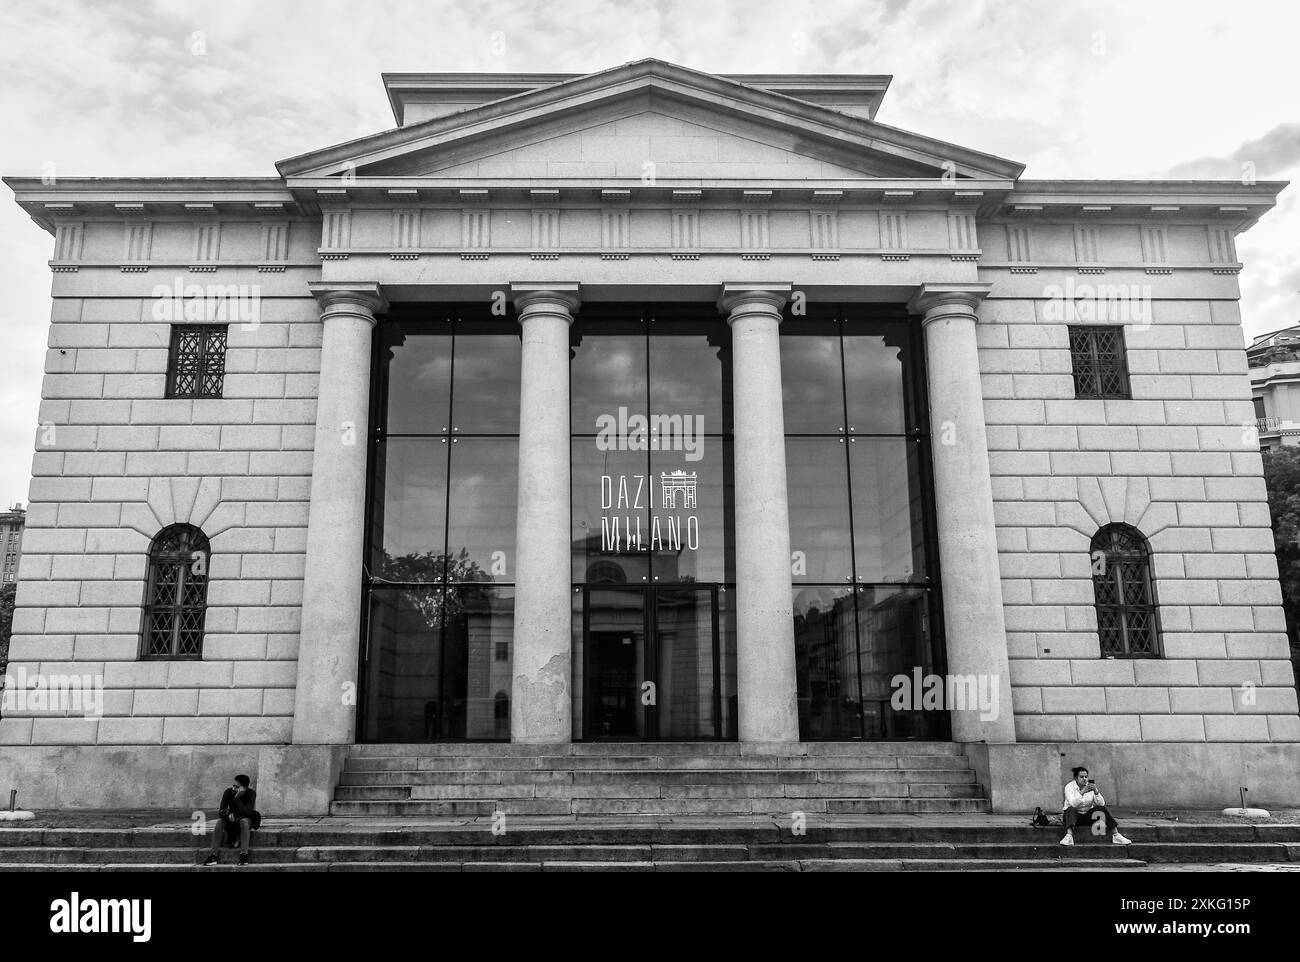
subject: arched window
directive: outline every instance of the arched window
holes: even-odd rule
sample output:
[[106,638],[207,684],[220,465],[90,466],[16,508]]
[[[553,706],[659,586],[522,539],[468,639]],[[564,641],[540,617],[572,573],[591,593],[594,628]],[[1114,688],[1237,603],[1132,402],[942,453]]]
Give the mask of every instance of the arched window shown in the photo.
[[156,536],[150,546],[148,580],[145,599],[142,657],[149,658],[199,659],[202,655],[210,547],[208,540],[200,530],[190,525],[179,524],[167,527]]
[[1150,572],[1150,552],[1146,540],[1136,529],[1124,524],[1109,524],[1100,529],[1091,541],[1091,558],[1101,653],[1102,657],[1160,657],[1158,614],[1153,583]]

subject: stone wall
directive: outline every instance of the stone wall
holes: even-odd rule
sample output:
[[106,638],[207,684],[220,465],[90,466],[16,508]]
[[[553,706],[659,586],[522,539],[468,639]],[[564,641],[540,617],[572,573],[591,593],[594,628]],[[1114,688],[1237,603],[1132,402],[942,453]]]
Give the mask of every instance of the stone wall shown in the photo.
[[[1096,248],[1080,247],[1081,224],[987,225],[981,277],[995,286],[980,312],[978,333],[1018,741],[1038,742],[1300,742],[1300,727],[1244,349],[1235,272],[1214,257],[1222,238],[1214,224],[1169,227],[1158,246],[1150,241],[1147,224],[1088,224]],[[1158,659],[1100,659],[1089,550],[1091,535],[1109,521],[1134,525],[1150,542],[1164,656]],[[1067,328],[1072,323],[1123,324],[1133,400],[1075,400]],[[1063,313],[1060,292],[1086,286],[1125,289],[1150,309],[1124,317]],[[1111,266],[1088,277],[1076,265],[1103,261]]]
[[[0,745],[246,744],[287,742],[291,732],[321,335],[317,303],[306,291],[305,277],[316,268],[319,222],[296,220],[216,223],[205,218],[162,222],[94,221],[78,225],[85,251],[114,264],[55,272],[53,311],[15,616],[10,671],[103,676],[103,718],[53,717],[41,712],[8,711],[0,724]],[[141,661],[142,612],[150,541],[163,527],[177,522],[195,524],[209,537],[212,549],[202,661]],[[153,295],[179,285],[189,299],[195,285],[240,288],[244,311],[229,325],[224,396],[205,400],[165,399],[170,323],[176,307]],[[219,246],[206,247],[203,231],[219,230]],[[149,224],[150,242],[141,250],[139,224]]]

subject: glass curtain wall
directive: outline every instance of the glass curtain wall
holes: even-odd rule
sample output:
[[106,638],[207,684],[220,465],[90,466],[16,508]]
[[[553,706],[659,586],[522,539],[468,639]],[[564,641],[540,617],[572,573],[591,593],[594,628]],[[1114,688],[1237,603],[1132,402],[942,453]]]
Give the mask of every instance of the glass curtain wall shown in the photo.
[[464,305],[390,313],[377,330],[370,459],[369,506],[359,725],[360,740],[399,742],[478,740],[509,740],[518,456],[520,345],[518,321],[491,316],[486,308]]
[[906,687],[907,694],[927,675],[943,672],[929,477],[929,443],[919,329],[899,315],[857,306],[790,318],[782,323],[781,352],[792,557],[793,600],[801,739],[808,740],[947,738],[947,712],[921,710],[920,701],[895,696]]
[[577,738],[623,740],[723,739],[736,737],[732,435],[729,333],[713,306],[665,308],[584,304],[573,327],[570,379],[574,684],[574,728]]

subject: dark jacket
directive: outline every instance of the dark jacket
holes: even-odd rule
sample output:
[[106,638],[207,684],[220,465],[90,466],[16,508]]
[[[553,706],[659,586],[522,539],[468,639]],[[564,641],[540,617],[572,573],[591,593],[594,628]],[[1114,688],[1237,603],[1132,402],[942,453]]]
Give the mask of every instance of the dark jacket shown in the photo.
[[237,795],[233,788],[227,788],[223,794],[220,807],[219,814],[225,824],[236,827],[240,819],[249,818],[251,823],[251,829],[256,830],[260,827],[261,815],[255,810],[256,792],[251,789],[247,789],[241,794]]

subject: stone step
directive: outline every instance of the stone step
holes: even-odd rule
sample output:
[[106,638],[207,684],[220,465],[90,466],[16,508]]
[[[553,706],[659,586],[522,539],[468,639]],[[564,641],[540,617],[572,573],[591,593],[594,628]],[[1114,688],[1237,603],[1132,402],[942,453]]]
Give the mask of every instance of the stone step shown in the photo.
[[[375,788],[384,785],[523,785],[592,783],[596,781],[624,781],[616,777],[626,772],[641,772],[640,767],[629,770],[604,769],[597,771],[528,771],[344,772],[339,779],[340,787]],[[778,779],[786,784],[912,784],[917,783],[955,785],[975,783],[975,772],[967,768],[877,768],[815,768],[808,770],[775,772],[775,777],[763,777],[761,767],[727,773],[752,783]],[[706,767],[688,771],[659,772],[659,784],[694,783],[694,772],[713,772]],[[592,775],[604,775],[603,779],[593,779]]]
[[[254,859],[260,864],[287,864],[305,862],[524,862],[581,861],[590,862],[880,860],[939,859],[953,861],[1055,861],[1063,859],[1108,863],[1136,858],[1151,863],[1288,863],[1287,847],[1270,843],[1198,844],[1135,843],[1131,847],[1106,844],[1079,846],[1067,852],[1054,844],[986,843],[843,843],[789,842],[778,844],[587,844],[511,844],[504,837],[477,845],[336,845],[283,848],[254,846]],[[17,847],[5,849],[0,860],[9,865],[140,864],[192,865],[203,862],[208,850],[182,847],[116,848]],[[235,852],[222,852],[223,863],[235,862]]]
[[[489,800],[359,801],[335,801],[330,803],[330,814],[342,816],[455,817],[490,816],[501,807],[497,802]],[[570,801],[559,799],[520,799],[512,801],[504,810],[520,815],[573,815]]]
[[829,814],[923,814],[946,813],[988,813],[991,809],[989,802],[983,798],[920,798],[912,797],[907,799],[827,799],[825,811]]
[[341,786],[336,790],[335,801],[348,801],[485,799],[489,800],[563,798],[719,798],[734,797],[786,799],[795,798],[946,798],[982,798],[982,789],[976,784],[879,783],[737,784],[675,784],[659,786],[612,782],[592,784],[545,783],[541,784],[442,784],[367,786]]
[[936,784],[975,780],[975,772],[964,766],[936,768],[785,768],[750,766],[745,768],[718,768],[701,766],[690,768],[618,768],[609,766],[600,768],[553,768],[544,771],[518,767],[511,770],[396,771],[344,771],[339,778],[340,785],[441,785],[575,783],[603,783],[607,781],[639,781],[646,784],[691,783],[700,779],[711,780],[730,779],[752,783],[764,781],[784,781],[788,783],[810,783],[814,781],[843,781],[850,784],[859,781],[931,781]]
[[969,760],[963,755],[898,755],[883,756],[783,756],[761,755],[737,757],[722,756],[680,757],[599,756],[587,758],[558,756],[508,757],[461,756],[370,756],[344,758],[343,773],[491,771],[539,771],[632,770],[651,772],[705,770],[727,771],[738,770],[860,770],[864,771],[969,770]]
[[[420,872],[578,872],[582,871],[731,872],[808,871],[892,872],[905,871],[1051,871],[1084,869],[1143,870],[1148,865],[1138,860],[1117,860],[1100,865],[1093,860],[1071,859],[1049,860],[996,860],[882,859],[875,860],[835,861],[809,860],[775,862],[747,861],[695,862],[592,862],[588,861],[431,863],[427,862],[376,862],[254,863],[244,866],[228,863],[212,866],[136,863],[116,864],[83,863],[56,866],[57,871],[94,872]],[[34,864],[11,864],[0,862],[0,872],[49,872],[53,867]]]
[[376,743],[351,745],[348,750],[350,757],[438,756],[527,757],[543,753],[548,756],[586,756],[617,755],[650,757],[673,756],[718,756],[769,755],[789,756],[894,755],[950,755],[963,754],[960,743],[925,741],[899,741],[895,742],[802,742],[797,744],[720,742],[596,742],[543,745],[504,743],[464,742],[452,743]]
[[798,848],[798,857],[841,860],[901,858],[938,858],[970,860],[1054,859],[1087,859],[1107,862],[1135,858],[1148,862],[1177,863],[1284,863],[1289,861],[1287,846],[1273,843],[1239,843],[1181,844],[1136,842],[1127,846],[1104,843],[1076,845],[1068,850],[1053,840],[1039,843],[1005,842],[942,843],[896,842],[861,843],[857,842],[806,843],[796,846],[788,844],[758,844],[748,846],[749,857],[755,859],[778,859],[791,848]]
[[872,871],[919,871],[923,872],[946,871],[958,872],[979,871],[1036,871],[1117,869],[1138,870],[1145,869],[1148,864],[1136,859],[1118,859],[1100,864],[1095,860],[1071,858],[1054,860],[1044,859],[967,860],[950,859],[810,860],[799,863],[801,871],[863,872]]
[[512,799],[499,803],[487,800],[333,801],[330,808],[332,816],[484,816],[498,810],[517,815],[617,815],[640,816],[697,814],[705,815],[769,814],[787,817],[795,810],[807,813],[885,814],[972,813],[989,811],[988,801],[982,798],[926,798],[842,799],[806,798],[777,800],[768,798],[683,798],[651,799],[637,798]]
[[[217,865],[203,866],[196,864],[147,863],[75,863],[51,865],[0,862],[0,873],[11,872],[40,872],[51,871],[85,873],[116,872],[235,872],[325,872],[333,867],[326,863],[280,863],[256,862],[240,867],[233,859]],[[371,871],[390,871],[389,863],[364,863],[356,870]],[[428,863],[423,863],[423,869],[410,866],[407,870],[429,870]],[[456,872],[460,868],[450,868]]]
[[[79,848],[42,846],[38,847],[7,847],[0,850],[0,861],[13,863],[61,865],[81,863],[156,863],[179,864],[202,863],[211,851],[208,847],[143,847]],[[292,863],[300,860],[299,849],[258,846],[255,841],[250,849],[260,862]],[[236,850],[224,850],[219,857],[226,862],[235,862],[238,856]]]
[[[1050,847],[1059,841],[1061,828],[1035,829],[1025,824],[972,824],[961,815],[924,820],[888,820],[875,824],[838,824],[809,817],[805,835],[792,837],[788,812],[775,819],[737,820],[729,817],[693,819],[685,822],[649,823],[637,818],[588,818],[580,822],[510,823],[510,844],[882,844],[939,844],[946,845],[1009,844]],[[401,821],[326,819],[307,825],[283,825],[270,818],[253,837],[255,849],[291,849],[314,846],[463,845],[495,842],[490,818],[476,824],[439,824],[421,820]],[[184,822],[171,827],[123,828],[0,828],[0,855],[15,848],[162,848],[207,849],[209,839],[192,836]],[[1192,846],[1196,845],[1267,844],[1290,850],[1292,861],[1300,862],[1300,824],[1162,824],[1124,828],[1138,845]],[[1110,843],[1080,841],[1073,851],[1104,848]]]
[[696,770],[688,772],[605,771],[508,773],[488,772],[408,773],[406,778],[400,773],[354,773],[340,781],[340,787],[480,786],[509,785],[554,786],[609,785],[653,787],[679,785],[840,785],[975,784],[974,772],[970,771],[893,771],[885,772],[832,770],[828,771],[808,770],[793,772],[754,770],[727,772]]

